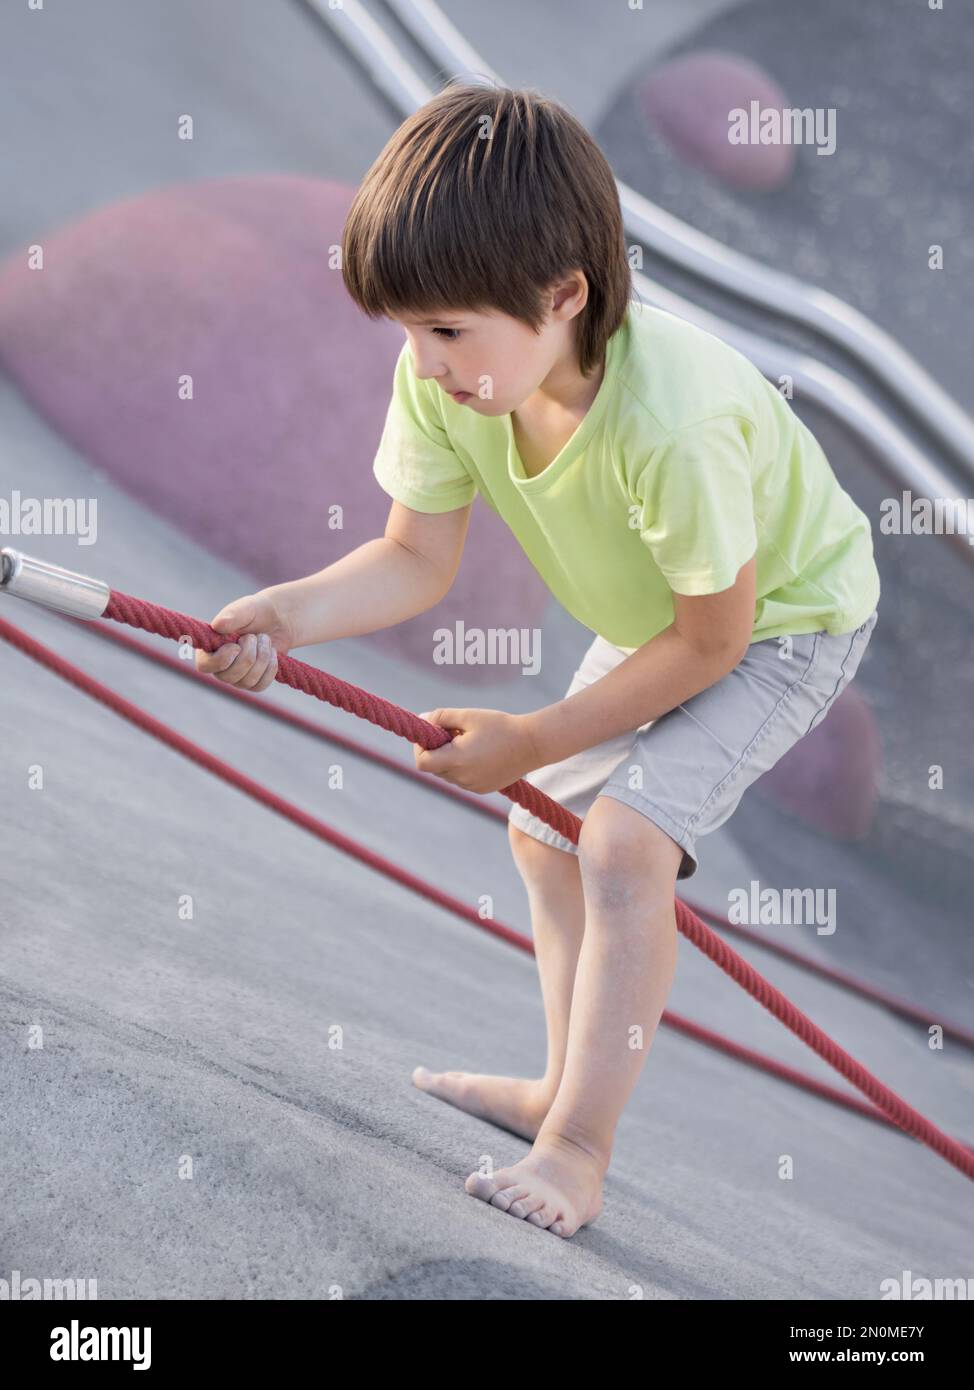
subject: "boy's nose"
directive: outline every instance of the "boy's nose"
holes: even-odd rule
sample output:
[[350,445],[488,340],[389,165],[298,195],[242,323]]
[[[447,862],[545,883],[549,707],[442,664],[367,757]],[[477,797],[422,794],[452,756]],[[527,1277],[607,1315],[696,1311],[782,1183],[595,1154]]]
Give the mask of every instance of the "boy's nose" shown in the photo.
[[414,354],[414,372],[417,378],[424,380],[430,378],[435,379],[444,375],[443,368],[428,361],[419,359]]

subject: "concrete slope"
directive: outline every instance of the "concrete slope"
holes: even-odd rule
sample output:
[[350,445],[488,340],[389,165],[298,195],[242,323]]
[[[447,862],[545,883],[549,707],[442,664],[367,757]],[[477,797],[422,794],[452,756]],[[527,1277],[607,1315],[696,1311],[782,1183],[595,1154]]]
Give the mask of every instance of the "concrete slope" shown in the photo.
[[[338,1285],[346,1297],[629,1298],[635,1285],[648,1297],[877,1298],[881,1280],[910,1271],[964,1274],[970,1238],[955,1217],[966,1180],[925,1148],[662,1029],[621,1126],[601,1220],[564,1243],[469,1198],[461,1183],[486,1153],[500,1166],[524,1154],[527,1143],[429,1098],[409,1084],[414,1064],[531,1074],[543,1064],[543,1023],[532,961],[290,825],[4,646],[0,686],[4,1097],[3,1264],[26,1275],[97,1277],[100,1297],[324,1297]],[[472,903],[490,892],[497,918],[528,930],[525,898],[500,828],[408,783],[117,650],[54,615],[4,598],[2,614],[252,776]],[[100,540],[86,552],[65,536],[36,542],[39,553],[105,577],[117,587],[205,617],[248,585],[113,489],[7,393],[0,487],[29,484],[38,495],[99,495]],[[951,1132],[970,1117],[973,1068],[961,1052],[929,1053],[922,1033],[756,952],[755,961],[840,1042]],[[671,1007],[825,1078],[835,1075],[684,941]],[[365,640],[303,651],[305,658],[420,710],[432,692],[428,676],[378,663]],[[272,698],[360,734],[369,727],[278,687]],[[327,790],[327,768],[341,761],[345,789]],[[701,869],[699,895],[719,892],[716,849],[709,886]],[[27,791],[27,768],[41,766],[45,789]],[[778,1178],[780,1155],[795,1158],[794,1180]],[[412,758],[408,745],[381,734],[384,747]],[[191,922],[177,911],[185,894],[194,902]],[[736,853],[721,830],[711,842]]]

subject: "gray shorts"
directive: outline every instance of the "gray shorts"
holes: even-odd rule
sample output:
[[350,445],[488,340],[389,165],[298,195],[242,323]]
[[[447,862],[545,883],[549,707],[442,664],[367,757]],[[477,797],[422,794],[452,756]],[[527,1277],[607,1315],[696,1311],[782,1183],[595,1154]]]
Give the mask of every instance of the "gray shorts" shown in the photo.
[[[638,810],[671,837],[685,851],[677,878],[690,878],[697,870],[696,838],[717,829],[731,816],[746,789],[824,718],[834,701],[854,677],[879,615],[877,609],[856,631],[838,636],[819,632],[753,642],[739,664],[722,679],[654,721],[528,774],[525,779],[583,819],[598,794],[610,796]],[[566,692],[566,698],[602,678],[628,655],[598,635],[589,647]],[[519,805],[513,803],[507,819],[519,829],[555,847],[577,854],[576,846]]]

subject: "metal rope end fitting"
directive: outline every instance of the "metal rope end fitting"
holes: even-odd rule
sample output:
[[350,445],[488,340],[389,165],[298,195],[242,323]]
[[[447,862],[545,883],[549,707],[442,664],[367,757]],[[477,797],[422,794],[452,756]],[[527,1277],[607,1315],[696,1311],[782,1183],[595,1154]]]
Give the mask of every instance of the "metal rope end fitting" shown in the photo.
[[91,620],[102,616],[108,604],[111,593],[110,587],[102,581],[35,558],[9,547],[0,548],[0,594],[9,594],[79,618]]

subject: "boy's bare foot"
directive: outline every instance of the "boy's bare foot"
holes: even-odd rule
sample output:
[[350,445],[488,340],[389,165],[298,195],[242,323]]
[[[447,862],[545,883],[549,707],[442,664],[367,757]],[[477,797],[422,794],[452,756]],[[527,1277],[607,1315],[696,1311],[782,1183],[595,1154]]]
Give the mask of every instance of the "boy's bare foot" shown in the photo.
[[602,1210],[602,1184],[605,1168],[592,1154],[561,1136],[551,1135],[537,1142],[526,1157],[509,1167],[497,1170],[490,1179],[472,1172],[465,1181],[465,1191],[517,1218],[546,1229],[563,1238],[569,1238],[582,1226],[593,1222]]
[[453,1071],[434,1073],[419,1065],[412,1074],[413,1083],[419,1088],[455,1106],[530,1140],[534,1140],[554,1098],[550,1087],[541,1080],[509,1077]]

